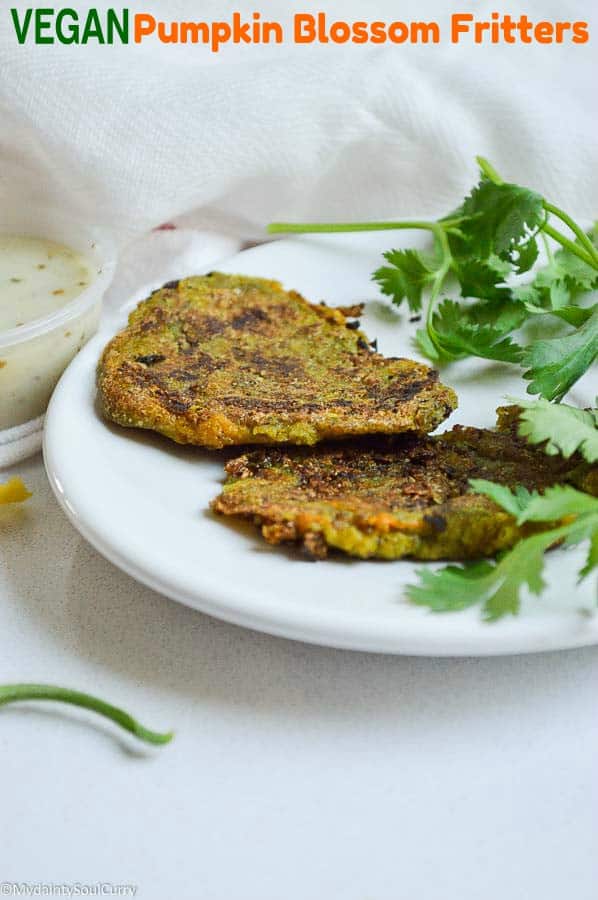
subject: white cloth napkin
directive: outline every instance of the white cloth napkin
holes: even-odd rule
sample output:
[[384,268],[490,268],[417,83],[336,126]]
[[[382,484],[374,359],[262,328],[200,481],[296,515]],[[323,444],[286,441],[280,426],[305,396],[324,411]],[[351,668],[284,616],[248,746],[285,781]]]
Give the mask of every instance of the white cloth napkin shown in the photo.
[[[436,20],[441,24],[442,43],[425,45],[307,46],[226,46],[216,55],[201,45],[132,44],[95,46],[18,44],[6,9],[0,18],[0,199],[5,203],[51,201],[82,219],[110,227],[121,241],[184,214],[188,224],[249,238],[260,236],[269,220],[413,217],[445,212],[456,204],[475,178],[474,154],[487,155],[506,178],[535,186],[585,220],[598,214],[595,40],[598,36],[596,4],[567,0],[512,0],[507,9],[513,17],[524,11],[532,20],[587,20],[594,38],[585,44],[450,44],[449,16],[461,7],[439,0],[306,0],[300,4],[271,0],[261,5],[237,0],[152,0],[141,7],[162,19],[226,19],[235,10],[289,23],[293,12],[321,10],[333,19]],[[497,4],[492,0],[460,4],[479,19],[489,19]],[[31,5],[27,0],[10,3],[22,10]],[[97,2],[99,10],[113,4]]]
[[40,416],[34,420],[12,428],[0,430],[0,469],[9,467],[37,453],[42,446],[43,422],[44,417]]

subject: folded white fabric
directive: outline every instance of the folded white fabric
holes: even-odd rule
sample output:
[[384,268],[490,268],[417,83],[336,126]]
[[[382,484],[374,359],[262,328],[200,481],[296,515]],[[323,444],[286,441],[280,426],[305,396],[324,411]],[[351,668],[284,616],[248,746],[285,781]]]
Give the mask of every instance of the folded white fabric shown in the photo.
[[[417,217],[449,211],[474,181],[476,153],[489,157],[505,178],[535,187],[582,219],[592,220],[598,209],[598,147],[595,110],[595,43],[530,44],[450,43],[450,14],[456,10],[444,0],[307,0],[300,4],[271,0],[261,8],[262,17],[288,23],[294,12],[324,10],[329,20],[438,20],[443,31],[440,44],[365,46],[228,45],[215,55],[203,44],[52,45],[18,44],[9,14],[0,17],[0,197],[3,203],[55,202],[78,218],[112,228],[121,241],[183,214],[195,226],[254,239],[270,219],[369,219]],[[150,12],[158,19],[225,20],[235,9],[250,18],[257,5],[239,0],[152,0]],[[540,20],[587,20],[596,29],[596,4],[565,0],[511,0],[507,12]],[[497,4],[492,0],[463,5],[479,19],[489,19]],[[111,4],[100,1],[93,5],[102,10]]]
[[167,227],[140,236],[125,247],[120,254],[113,282],[104,300],[103,321],[116,317],[123,306],[129,306],[147,296],[155,289],[170,280],[204,272],[217,265],[219,261],[236,254],[242,247],[241,241],[230,236],[187,228]]
[[34,420],[9,429],[0,430],[0,469],[8,467],[33,455],[41,449],[43,430],[43,415]]

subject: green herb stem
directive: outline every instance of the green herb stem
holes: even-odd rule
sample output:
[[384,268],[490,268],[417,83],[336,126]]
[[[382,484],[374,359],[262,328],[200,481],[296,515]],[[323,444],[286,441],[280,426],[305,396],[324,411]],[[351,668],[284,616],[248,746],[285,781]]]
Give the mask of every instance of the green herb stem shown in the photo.
[[170,742],[174,732],[160,733],[152,731],[144,727],[125,711],[89,694],[61,687],[42,684],[21,684],[0,685],[0,706],[13,702],[33,700],[44,700],[57,701],[69,704],[92,711],[109,719],[141,740],[151,744],[160,745]]
[[270,223],[267,228],[268,233],[333,233],[356,232],[415,229],[435,231],[435,223],[423,221],[403,221],[389,222],[380,222],[344,223]]
[[[267,232],[271,234],[295,234],[340,233],[418,229],[427,230],[439,235],[437,223],[424,221],[382,221],[380,222],[343,223],[270,223],[267,227]],[[575,235],[582,234],[585,238],[583,247],[568,238],[546,222],[539,230],[548,235],[583,261],[593,268],[598,269],[598,253],[582,230],[570,220],[575,226]],[[455,226],[460,220],[441,220],[440,226],[443,232]],[[557,208],[546,203],[544,208],[548,211],[552,211]],[[591,247],[591,253],[585,247]]]
[[495,169],[488,160],[481,156],[476,156],[476,161],[483,174],[496,185],[500,185],[505,184],[503,180]]
[[588,236],[580,226],[564,211],[558,207],[546,201],[545,200],[544,207],[546,211],[556,216],[567,225],[576,236],[579,242],[586,251],[593,261],[589,264],[598,269],[598,251]]
[[596,259],[588,253],[578,244],[571,240],[547,223],[543,225],[542,231],[560,244],[583,261],[590,267],[598,270],[598,256]]
[[[561,396],[560,387],[568,389],[586,372],[595,357],[595,338],[598,321],[594,316],[564,314],[567,304],[574,306],[578,295],[597,287],[598,248],[571,216],[533,190],[504,181],[488,160],[477,156],[482,179],[456,210],[435,221],[418,220],[322,223],[273,223],[267,227],[270,233],[300,234],[384,231],[418,229],[434,235],[434,255],[412,249],[389,251],[383,255],[389,264],[378,269],[372,277],[397,306],[406,300],[412,312],[425,311],[425,329],[417,329],[416,340],[424,354],[436,362],[472,356],[524,364],[529,393],[537,393],[551,400]],[[578,330],[562,338],[533,341],[528,348],[521,348],[507,335],[521,325],[526,316],[543,311],[556,315]],[[549,263],[526,284],[509,284],[508,274],[523,274],[533,268],[538,256],[538,238],[544,242]],[[449,274],[453,273],[465,302],[449,301],[447,307],[438,305]],[[553,255],[552,241],[568,252]],[[561,378],[561,353],[568,367]]]
[[[569,239],[546,222],[540,230],[547,234],[593,268],[598,269],[598,252],[590,239],[581,227],[564,211],[554,204],[544,200],[543,205],[546,212],[555,216],[568,226],[577,238],[581,247]],[[476,160],[483,174],[496,185],[504,184],[503,180],[491,164],[485,158],[478,156]]]
[[438,350],[442,351],[442,345],[437,333],[433,325],[433,315],[435,306],[442,289],[445,279],[449,272],[453,263],[453,259],[445,229],[439,225],[434,225],[432,229],[435,237],[438,241],[442,254],[442,261],[435,274],[431,289],[426,312],[426,327],[431,339]]
[[554,260],[554,255],[552,249],[544,231],[542,229],[541,236],[540,234],[544,246],[548,262],[552,264]]

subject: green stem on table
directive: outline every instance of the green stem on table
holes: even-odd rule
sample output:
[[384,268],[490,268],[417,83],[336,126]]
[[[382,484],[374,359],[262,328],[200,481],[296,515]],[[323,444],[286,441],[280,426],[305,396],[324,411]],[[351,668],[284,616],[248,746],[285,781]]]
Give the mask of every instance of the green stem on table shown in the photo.
[[159,745],[170,742],[174,732],[160,733],[147,729],[125,711],[89,694],[61,687],[43,684],[32,684],[20,683],[0,686],[0,706],[13,702],[32,700],[46,700],[62,702],[93,711],[109,719],[141,740],[151,744]]

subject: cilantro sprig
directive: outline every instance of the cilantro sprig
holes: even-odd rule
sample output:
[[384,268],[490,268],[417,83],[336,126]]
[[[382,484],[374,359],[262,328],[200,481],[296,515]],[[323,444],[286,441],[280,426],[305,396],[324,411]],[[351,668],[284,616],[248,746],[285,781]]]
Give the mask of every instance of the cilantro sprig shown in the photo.
[[[412,221],[324,224],[273,223],[269,228],[270,233],[315,233],[415,229],[428,231],[433,239],[430,250],[393,249],[384,254],[385,262],[372,277],[397,306],[405,303],[415,315],[425,310],[425,326],[417,330],[415,340],[421,352],[437,364],[472,356],[520,365],[530,394],[540,395],[539,401],[516,401],[520,408],[518,431],[529,443],[542,444],[545,452],[569,457],[577,453],[590,463],[598,460],[598,411],[583,411],[559,402],[598,357],[598,304],[585,303],[588,293],[598,288],[598,223],[587,234],[571,216],[534,190],[504,181],[488,161],[478,156],[480,181],[457,209],[437,221]],[[583,578],[598,565],[598,500],[568,485],[555,485],[541,494],[474,479],[471,489],[487,496],[514,517],[519,525],[528,523],[530,534],[496,559],[419,571],[419,583],[408,588],[409,598],[436,611],[457,610],[481,603],[485,619],[492,620],[518,612],[523,588],[538,595],[543,588],[544,552],[556,544],[572,545],[589,539],[589,555],[579,575]],[[523,346],[520,329],[527,323],[551,322],[551,330]],[[546,262],[537,266],[542,249]],[[554,324],[563,331],[554,334]]]
[[598,303],[593,309],[591,315],[570,334],[546,340],[537,340],[524,350],[521,362],[528,367],[523,377],[530,381],[528,393],[538,394],[549,400],[560,400],[576,382],[592,365],[598,354]]
[[522,588],[527,587],[532,594],[539,595],[545,586],[543,573],[545,551],[557,544],[573,545],[589,539],[590,546],[586,562],[578,575],[581,581],[598,565],[598,499],[566,485],[557,485],[547,489],[543,495],[520,488],[513,491],[506,487],[479,479],[469,482],[476,493],[484,494],[516,518],[517,524],[532,523],[554,523],[554,527],[522,539],[509,551],[500,555],[495,561],[484,560],[460,566],[450,565],[434,572],[427,569],[419,570],[420,584],[408,586],[407,597],[416,604],[426,606],[436,612],[461,610],[477,604],[481,604],[484,620],[494,621],[508,614],[517,614],[520,607]]
[[591,463],[598,460],[598,409],[583,410],[564,404],[554,404],[541,399],[534,401],[512,398],[508,398],[520,408],[518,434],[532,444],[544,444],[544,451],[549,455],[559,455],[569,458],[578,451],[586,461]]
[[[505,486],[481,479],[472,479],[469,484],[475,492],[486,496],[515,518],[517,525],[528,523],[548,523],[551,527],[540,533],[523,538],[510,551],[502,553],[495,561],[484,560],[460,566],[450,565],[436,571],[418,570],[419,583],[408,587],[407,596],[415,603],[439,612],[461,610],[476,604],[481,604],[484,619],[491,621],[519,611],[522,588],[527,587],[532,594],[539,595],[545,585],[542,575],[545,551],[560,543],[568,546],[589,540],[589,549],[586,562],[579,574],[580,581],[598,566],[598,498],[566,485],[554,485],[541,494],[519,487],[512,491]],[[588,463],[598,462],[598,410],[583,410],[564,404],[556,404],[543,400],[531,401],[510,399],[519,406],[518,433],[530,443],[540,445],[547,454],[569,458],[576,452]]]
[[[322,224],[273,223],[268,230],[272,233],[314,233],[409,229],[430,231],[433,242],[432,250],[393,249],[384,254],[386,263],[372,275],[382,291],[398,306],[405,302],[415,315],[425,308],[425,326],[416,331],[416,341],[421,352],[437,364],[472,356],[522,365],[529,393],[559,401],[592,364],[598,354],[598,305],[588,310],[578,303],[588,292],[598,288],[598,234],[596,226],[588,234],[563,210],[532,189],[504,182],[488,161],[478,156],[481,177],[478,184],[455,211],[436,221],[410,221]],[[566,332],[521,346],[512,336],[528,319],[546,315],[561,322]],[[525,284],[519,279],[536,265],[542,244],[548,262]],[[447,299],[446,294],[456,286],[462,300]],[[561,246],[555,252],[551,241]]]

